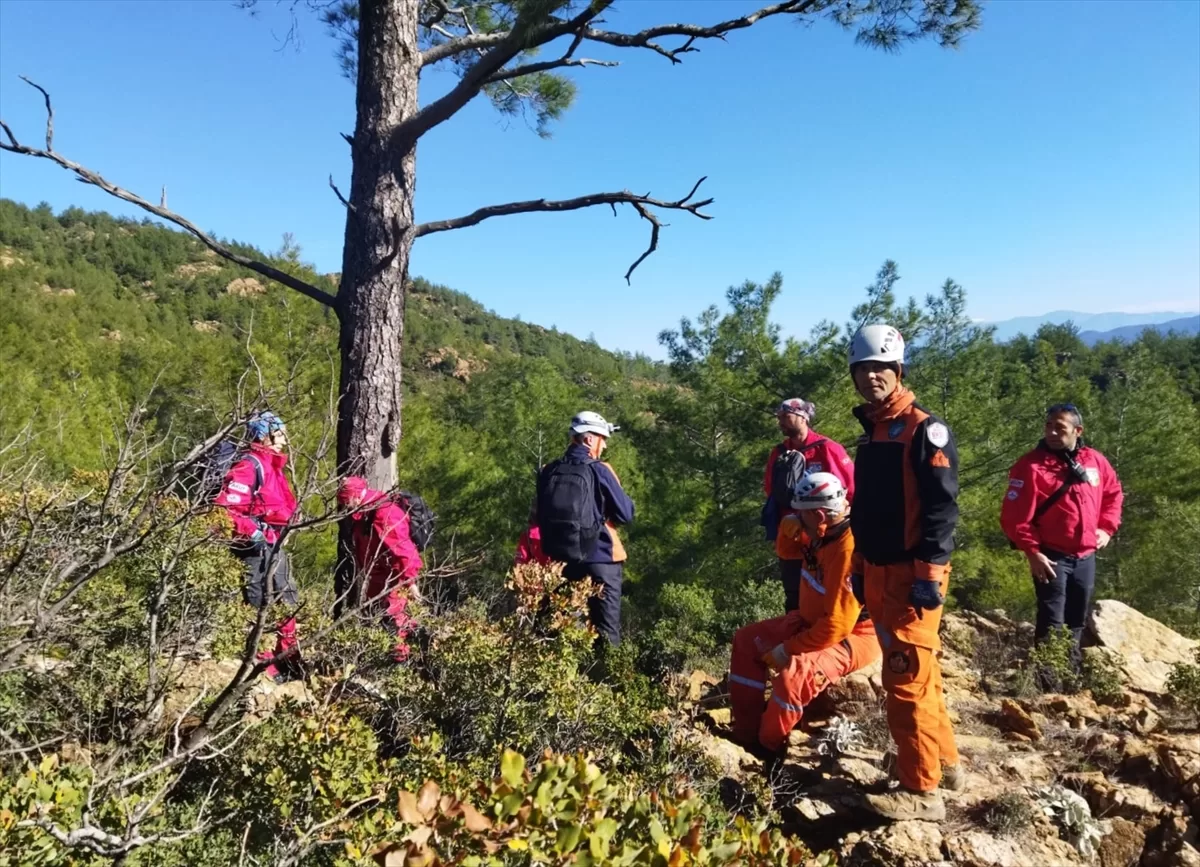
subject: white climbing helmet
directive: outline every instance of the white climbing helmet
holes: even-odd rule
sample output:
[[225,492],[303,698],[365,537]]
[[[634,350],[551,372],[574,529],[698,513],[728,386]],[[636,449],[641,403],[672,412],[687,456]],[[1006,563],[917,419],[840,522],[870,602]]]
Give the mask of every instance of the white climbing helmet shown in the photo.
[[599,414],[591,411],[583,411],[573,417],[570,424],[570,434],[575,435],[586,433],[595,433],[604,437],[608,437],[620,427],[609,423]]
[[904,364],[905,343],[903,338],[898,330],[888,324],[871,324],[862,326],[855,334],[851,342],[849,352],[849,362],[851,366],[861,362],[870,361]]
[[814,472],[804,476],[796,485],[791,503],[792,509],[799,511],[821,509],[825,509],[835,513],[843,511],[846,503],[846,490],[838,477],[828,472]]

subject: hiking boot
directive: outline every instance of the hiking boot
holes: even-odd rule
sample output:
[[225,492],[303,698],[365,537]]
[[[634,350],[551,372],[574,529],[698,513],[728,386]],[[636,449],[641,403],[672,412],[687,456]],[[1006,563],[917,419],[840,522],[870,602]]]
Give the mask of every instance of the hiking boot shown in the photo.
[[882,817],[896,821],[919,820],[935,822],[944,820],[946,814],[944,802],[940,794],[935,791],[927,792],[915,792],[902,788],[883,794],[870,794],[865,797],[868,808]]
[[956,765],[942,766],[942,776],[939,786],[943,789],[954,792],[961,792],[965,790],[967,783],[967,774],[961,763]]
[[[966,772],[961,763],[957,765],[942,765],[942,777],[938,787],[945,790],[955,792],[965,791],[967,780]],[[895,779],[897,775],[897,755],[893,752],[889,752],[884,755],[881,765],[883,771],[890,779]]]

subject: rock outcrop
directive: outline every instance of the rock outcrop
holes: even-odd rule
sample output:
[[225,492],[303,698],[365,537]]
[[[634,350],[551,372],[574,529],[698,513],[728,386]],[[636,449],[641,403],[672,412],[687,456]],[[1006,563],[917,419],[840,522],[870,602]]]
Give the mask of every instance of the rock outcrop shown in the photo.
[[1100,600],[1094,605],[1089,624],[1089,631],[1099,645],[1113,651],[1132,688],[1153,694],[1165,694],[1167,681],[1173,665],[1192,663],[1199,643],[1183,636],[1125,604],[1114,600]]
[[[727,775],[742,800],[768,786],[770,805],[779,810],[784,828],[802,838],[815,851],[832,851],[845,867],[1025,867],[1031,865],[1122,867],[1200,867],[1200,734],[1173,729],[1180,717],[1163,691],[1173,664],[1193,662],[1196,643],[1118,602],[1096,602],[1091,632],[1128,680],[1123,694],[1099,704],[1090,693],[1030,695],[1018,690],[1024,655],[1031,642],[1031,628],[994,611],[985,615],[949,613],[943,618],[944,666],[947,699],[968,779],[965,792],[946,792],[947,821],[885,823],[865,809],[864,794],[887,786],[888,742],[878,667],[855,673],[833,686],[807,708],[805,720],[790,737],[786,757],[763,762],[757,752],[730,742],[726,684],[701,671],[680,680],[675,690],[692,721],[685,737]],[[851,722],[856,735],[832,750],[829,730],[844,731]],[[998,662],[1014,670],[998,673],[979,669],[979,664]],[[997,657],[994,646],[1009,649]]]

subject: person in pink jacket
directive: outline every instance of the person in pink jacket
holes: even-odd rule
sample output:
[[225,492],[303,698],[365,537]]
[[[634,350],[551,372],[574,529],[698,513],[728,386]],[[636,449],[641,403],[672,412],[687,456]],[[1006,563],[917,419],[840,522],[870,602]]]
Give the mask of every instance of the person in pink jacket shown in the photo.
[[[247,435],[251,442],[249,448],[237,457],[224,479],[214,503],[226,509],[234,526],[233,552],[246,566],[246,575],[243,590],[244,601],[255,608],[278,602],[293,606],[298,605],[298,593],[290,573],[290,561],[286,552],[278,545],[282,531],[296,511],[297,501],[285,472],[287,439],[284,422],[274,413],[264,412],[251,418],[247,424]],[[273,653],[259,653],[259,660],[277,658],[264,670],[268,677],[277,680],[286,678],[278,666],[296,661],[298,653],[295,617],[290,617],[276,625],[277,641]]]
[[358,579],[364,581],[366,604],[383,613],[397,640],[391,655],[396,662],[406,662],[410,652],[407,639],[415,624],[407,609],[422,563],[419,551],[411,538],[409,518],[405,511],[384,492],[370,489],[365,479],[351,475],[341,482],[337,499],[342,506],[353,510],[352,554]]

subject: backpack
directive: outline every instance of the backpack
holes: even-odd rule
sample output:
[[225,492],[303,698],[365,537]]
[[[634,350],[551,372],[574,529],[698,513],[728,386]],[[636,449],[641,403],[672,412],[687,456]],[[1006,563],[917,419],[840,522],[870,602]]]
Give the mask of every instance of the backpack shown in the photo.
[[261,461],[252,454],[240,452],[238,443],[230,438],[218,443],[207,455],[204,463],[200,480],[200,489],[201,499],[206,502],[214,501],[223,487],[225,478],[241,457],[249,458],[253,462],[255,469],[255,486],[252,496],[257,494],[264,482],[264,471]]
[[781,449],[772,468],[771,482],[772,492],[771,497],[774,501],[776,514],[781,518],[785,511],[790,509],[794,490],[804,476],[806,461],[803,452],[796,450]]
[[433,539],[437,517],[422,497],[414,493],[399,490],[393,497],[393,502],[405,512],[409,520],[409,530],[410,538],[420,552],[424,552]]
[[594,551],[599,540],[603,520],[597,513],[595,505],[595,478],[591,460],[579,462],[560,459],[546,466],[538,477],[537,514],[543,552],[551,559],[566,563],[582,563]]

